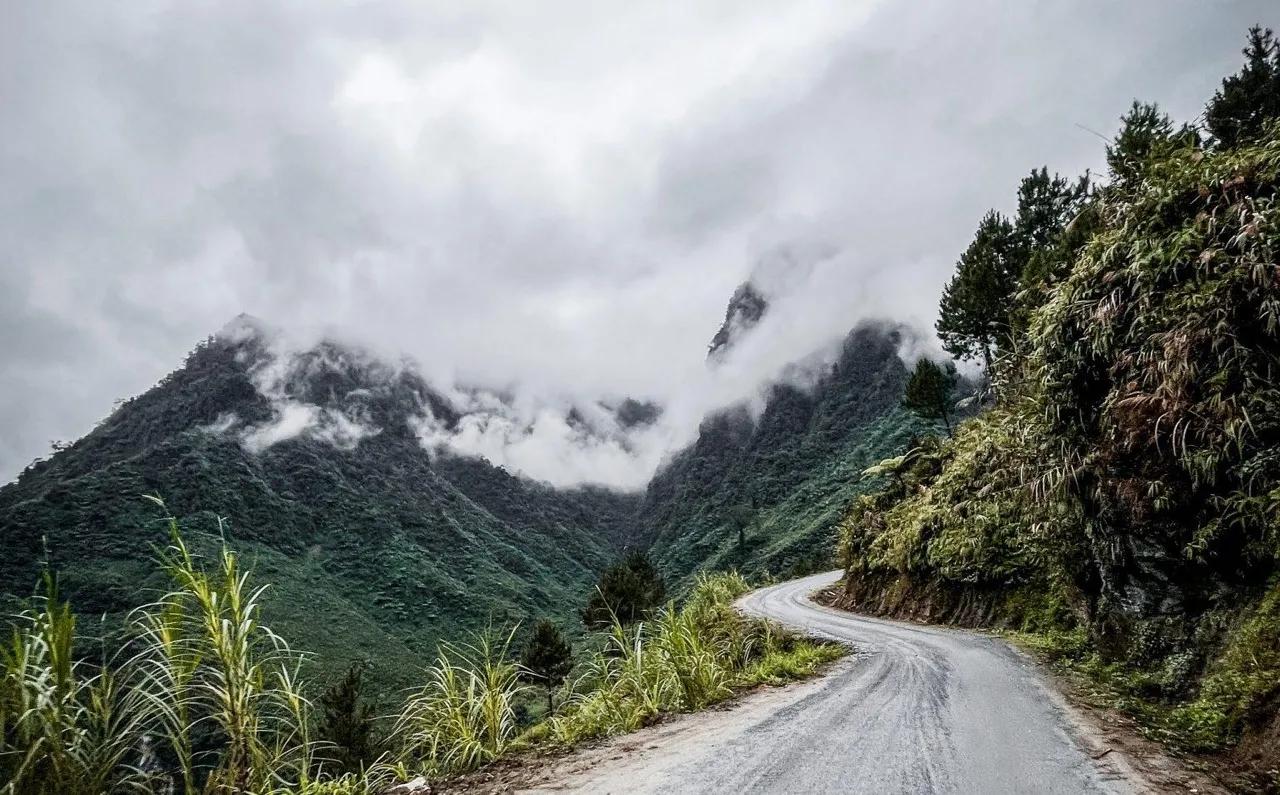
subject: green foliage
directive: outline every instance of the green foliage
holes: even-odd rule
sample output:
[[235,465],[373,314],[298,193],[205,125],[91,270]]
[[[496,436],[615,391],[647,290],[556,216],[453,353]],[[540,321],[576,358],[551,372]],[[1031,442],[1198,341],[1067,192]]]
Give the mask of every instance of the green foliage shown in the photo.
[[955,274],[944,290],[936,330],[946,350],[959,359],[981,357],[990,373],[996,350],[1007,348],[1010,338],[1010,307],[1021,271],[1020,242],[1011,221],[992,210],[982,220],[973,241],[960,258]]
[[921,358],[907,383],[904,394],[903,405],[927,419],[942,420],[950,434],[951,430],[950,418],[956,382],[956,374],[953,366],[941,367],[928,358]]
[[572,648],[561,630],[550,619],[544,619],[538,622],[523,651],[521,663],[528,678],[546,688],[548,704],[548,714],[554,714],[553,691],[563,684],[572,669],[573,663]]
[[662,576],[653,565],[648,556],[643,550],[632,550],[620,561],[610,566],[602,575],[581,616],[584,623],[590,628],[598,629],[610,626],[617,621],[627,625],[646,618],[665,598],[665,584]]
[[[1080,210],[1089,190],[1089,179],[1087,175],[1073,181],[1056,174],[1050,178],[1047,167],[1041,167],[1023,179],[1018,187],[1018,211],[1014,223],[1014,229],[1023,248],[1028,251],[1051,248],[1057,244],[1064,230]],[[1023,276],[1024,283],[1028,280]]]
[[12,639],[0,655],[0,769],[5,794],[91,795],[135,787],[179,786],[183,792],[221,795],[242,792],[273,793],[312,785],[317,745],[310,731],[310,708],[295,677],[299,659],[260,619],[262,588],[251,589],[235,555],[223,547],[212,572],[203,568],[171,523],[171,542],[158,558],[174,589],[131,616],[129,640],[118,657],[96,667],[74,659],[75,625],[68,604],[59,602],[55,591],[15,618]]
[[839,560],[853,575],[882,571],[921,576],[940,575],[951,581],[976,584],[1015,584],[1039,573],[1048,551],[1039,531],[1038,521],[1047,516],[1022,492],[1025,467],[1034,463],[1027,454],[1025,403],[1020,408],[1010,400],[959,426],[950,441],[926,439],[908,455],[885,461],[867,471],[868,476],[894,473],[893,485],[880,492],[860,497],[839,527]]
[[[1180,130],[1154,106],[1135,104],[1108,155],[1112,175],[1047,245],[1053,268],[1024,270],[1022,293],[1038,295],[1002,352],[998,400],[982,414],[961,424],[950,439],[917,446],[866,471],[881,489],[858,498],[841,523],[839,555],[847,571],[848,599],[878,607],[945,599],[972,607],[961,620],[1017,627],[1033,633],[1034,643],[1092,678],[1163,741],[1201,750],[1222,748],[1275,720],[1280,681],[1280,634],[1274,576],[1280,565],[1280,368],[1280,244],[1280,130],[1273,124],[1241,146],[1204,149],[1193,131]],[[1039,588],[1048,598],[1034,610],[1018,596]]]
[[1193,702],[1178,707],[1169,715],[1169,722],[1176,730],[1180,744],[1199,750],[1214,750],[1234,741],[1245,727],[1262,725],[1273,715],[1280,692],[1280,584],[1272,587],[1231,636],[1224,651],[1209,667],[1198,696]]
[[[488,620],[508,624],[535,614],[571,620],[625,536],[640,497],[595,489],[559,490],[512,475],[482,460],[429,456],[405,421],[432,399],[428,387],[410,375],[385,373],[339,352],[305,363],[306,378],[291,387],[319,404],[371,417],[384,431],[345,451],[319,440],[298,437],[253,455],[242,447],[237,430],[217,434],[208,427],[233,414],[244,424],[272,421],[271,406],[252,385],[251,369],[259,354],[252,344],[213,338],[194,351],[185,364],[153,389],[123,404],[94,431],[0,489],[0,526],[4,527],[5,554],[0,555],[0,600],[30,596],[46,551],[50,566],[60,572],[62,592],[82,611],[122,627],[128,614],[166,586],[163,575],[146,564],[152,546],[165,543],[166,533],[137,494],[159,491],[189,534],[218,534],[220,510],[228,544],[273,584],[261,603],[266,622],[315,654],[302,663],[309,678],[328,684],[341,679],[350,660],[363,656],[373,661],[364,678],[374,694],[415,686],[413,672],[431,661],[437,641],[479,629]],[[447,406],[436,406],[437,417],[447,418]]]
[[797,568],[832,569],[833,531],[850,501],[869,487],[856,478],[860,470],[900,448],[913,435],[932,430],[935,424],[901,408],[902,391],[909,374],[897,352],[903,340],[896,329],[865,325],[848,336],[836,364],[809,391],[783,385],[772,390],[759,417],[736,411],[707,419],[696,442],[653,477],[637,523],[652,541],[650,555],[666,577],[672,595],[686,594],[698,572],[738,569],[754,577],[779,576]]
[[443,644],[434,665],[426,671],[427,684],[409,700],[398,717],[392,733],[401,745],[401,761],[433,777],[441,777],[466,771],[498,758],[509,748],[518,733],[514,704],[527,687],[521,683],[520,668],[507,659],[513,632],[501,639],[486,631],[472,645]]
[[1144,103],[1135,100],[1130,109],[1121,119],[1122,126],[1112,144],[1107,147],[1106,157],[1114,184],[1120,186],[1135,184],[1141,180],[1151,162],[1167,155],[1174,137],[1174,125],[1170,118],[1155,103]]
[[15,616],[10,641],[0,649],[0,784],[5,795],[94,795],[138,778],[127,773],[126,764],[134,760],[145,723],[146,703],[137,694],[122,690],[118,677],[75,660],[73,646],[76,636],[75,621],[67,604],[60,601],[53,580],[49,577],[47,595],[36,601],[36,607]]
[[1014,223],[1021,247],[1021,261],[1018,291],[1011,315],[1015,338],[1024,335],[1031,322],[1031,315],[1045,300],[1051,286],[1067,276],[1076,252],[1092,233],[1095,217],[1088,212],[1091,184],[1088,173],[1074,181],[1056,174],[1050,177],[1047,168],[1043,167],[1023,179],[1018,190],[1018,213]]
[[1243,51],[1246,61],[1240,72],[1226,78],[1205,110],[1205,124],[1215,143],[1219,146],[1229,148],[1257,140],[1265,134],[1268,124],[1280,118],[1280,43],[1270,30],[1256,26],[1250,29],[1248,44]]
[[363,675],[368,663],[358,662],[351,665],[344,676],[321,695],[319,701],[323,711],[317,735],[327,746],[324,755],[338,773],[359,773],[370,767],[383,756],[383,744],[378,735],[373,707],[367,700]]
[[665,712],[698,710],[730,697],[736,688],[764,682],[778,682],[811,674],[819,665],[843,654],[841,647],[815,644],[738,614],[731,605],[750,588],[737,573],[700,576],[683,609],[669,603],[652,621],[626,627],[616,621],[608,635],[607,646],[590,660],[561,713],[551,720],[546,734],[557,743],[571,745],[584,740],[633,731]]

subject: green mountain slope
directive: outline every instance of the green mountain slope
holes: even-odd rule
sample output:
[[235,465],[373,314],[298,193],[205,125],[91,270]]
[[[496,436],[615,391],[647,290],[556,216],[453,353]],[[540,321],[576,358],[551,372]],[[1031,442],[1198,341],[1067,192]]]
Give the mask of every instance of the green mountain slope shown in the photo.
[[[754,418],[742,407],[706,419],[694,444],[675,457],[649,484],[637,523],[651,543],[653,558],[678,584],[687,583],[698,570],[736,568],[751,573],[783,574],[832,564],[835,528],[852,500],[864,490],[859,472],[904,445],[912,435],[936,429],[899,408],[908,372],[897,353],[904,330],[871,323],[849,333],[834,364],[809,389],[786,385],[772,386],[760,415]],[[712,361],[732,343],[730,329],[748,333],[767,310],[767,302],[746,285],[734,294],[723,327],[712,344]]]
[[[313,653],[322,679],[330,679],[356,658],[372,659],[376,689],[409,685],[440,639],[457,638],[485,626],[559,615],[572,627],[596,577],[625,547],[649,547],[678,594],[699,570],[735,568],[777,574],[830,561],[834,524],[864,487],[857,473],[912,437],[935,428],[898,408],[907,373],[897,354],[902,330],[866,325],[849,334],[836,360],[807,387],[774,386],[758,418],[734,409],[705,421],[699,439],[656,475],[644,494],[622,494],[599,488],[560,490],[509,473],[483,460],[424,451],[415,422],[428,415],[448,429],[463,421],[457,410],[412,372],[329,342],[284,361],[270,349],[270,334],[244,318],[192,351],[183,365],[154,388],[123,403],[89,435],[24,471],[17,481],[0,489],[0,600],[31,594],[44,563],[57,572],[76,610],[115,622],[164,586],[150,561],[153,547],[167,538],[160,510],[141,495],[160,494],[197,547],[223,535],[255,564],[256,581],[270,584],[266,618],[295,645]],[[763,317],[769,303],[748,284],[736,292],[713,348],[712,365]],[[653,422],[660,409],[628,400],[614,409],[622,427]],[[745,545],[736,541],[746,511]],[[590,433],[584,418],[567,417]],[[273,434],[290,437],[262,445]]]
[[124,404],[86,438],[24,472],[18,481],[0,490],[0,593],[30,594],[42,559],[61,574],[65,593],[82,613],[117,617],[151,597],[159,585],[149,561],[151,545],[165,541],[157,507],[139,498],[143,493],[161,494],[188,533],[215,536],[220,532],[257,563],[255,576],[271,586],[267,619],[297,646],[314,653],[326,677],[360,656],[376,660],[374,673],[390,684],[408,684],[439,638],[456,638],[491,621],[504,623],[540,615],[572,616],[626,531],[638,499],[601,490],[560,491],[509,474],[482,461],[428,456],[404,419],[428,404],[437,417],[451,410],[411,374],[317,350],[287,393],[360,418],[380,431],[344,449],[327,439],[300,436],[251,454],[235,432],[217,427],[233,415],[243,425],[274,420],[278,411],[251,382],[254,343],[209,339],[156,388]]

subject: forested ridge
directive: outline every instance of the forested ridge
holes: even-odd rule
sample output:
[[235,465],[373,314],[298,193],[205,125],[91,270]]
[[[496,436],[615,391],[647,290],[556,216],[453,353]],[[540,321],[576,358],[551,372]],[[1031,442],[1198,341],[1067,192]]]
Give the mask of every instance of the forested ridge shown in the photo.
[[377,684],[393,688],[414,683],[414,668],[432,657],[437,642],[483,627],[488,622],[516,622],[530,615],[573,616],[597,575],[619,550],[638,498],[599,489],[559,491],[474,459],[429,456],[405,420],[429,400],[440,415],[449,409],[414,375],[320,349],[301,368],[288,393],[365,418],[380,431],[344,449],[325,439],[299,437],[250,452],[236,433],[218,432],[217,423],[233,414],[242,424],[271,421],[273,408],[250,380],[255,343],[221,336],[202,342],[180,368],[149,392],[125,402],[86,437],[33,466],[0,492],[0,517],[6,554],[0,564],[0,588],[14,598],[36,592],[42,567],[59,573],[62,593],[88,614],[119,618],[151,597],[165,580],[152,566],[153,549],[167,538],[163,517],[142,495],[159,494],[193,539],[227,537],[271,586],[265,604],[266,616],[295,643],[314,652],[324,678],[336,677],[355,658],[377,661],[369,674]]
[[[261,382],[268,368],[281,368],[260,320],[240,318],[196,347],[181,366],[148,392],[124,401],[87,436],[34,463],[0,493],[0,530],[8,553],[0,564],[0,590],[12,606],[38,590],[40,570],[57,571],[63,595],[81,610],[117,623],[157,592],[165,578],[150,565],[154,547],[165,540],[163,517],[141,495],[160,495],[197,545],[223,537],[255,562],[255,572],[271,585],[262,606],[273,627],[310,652],[321,681],[336,681],[354,660],[371,661],[366,677],[377,690],[407,686],[439,642],[484,627],[552,615],[573,620],[605,567],[628,549],[648,549],[677,597],[683,595],[699,571],[737,569],[759,576],[796,574],[831,566],[834,529],[850,499],[869,488],[857,474],[913,436],[938,426],[898,406],[908,371],[896,352],[909,330],[886,323],[868,323],[849,333],[833,362],[816,364],[806,386],[771,386],[758,416],[739,406],[707,417],[694,444],[672,457],[641,495],[594,487],[558,489],[506,471],[484,459],[425,450],[413,422],[426,412],[448,425],[461,421],[457,410],[418,375],[338,342],[325,342],[288,363],[269,384]],[[768,301],[748,282],[731,299],[724,326],[712,341],[709,367],[768,312]],[[316,431],[255,448],[252,429],[282,422],[295,406],[307,406]],[[626,400],[615,408],[620,426],[654,422],[660,408]]]
[[942,298],[937,330],[952,354],[979,362],[989,377],[985,409],[947,438],[925,438],[869,471],[881,490],[860,498],[842,523],[840,555],[847,574],[841,603],[859,610],[1022,630],[1034,645],[1092,680],[1161,740],[1200,752],[1233,749],[1233,767],[1247,773],[1243,786],[1280,787],[1280,336],[1280,49],[1270,31],[1254,29],[1241,72],[1226,78],[1198,121],[1179,125],[1156,106],[1135,101],[1106,150],[1108,173],[1074,180],[1035,170],[1020,184],[1017,215],[986,214]]

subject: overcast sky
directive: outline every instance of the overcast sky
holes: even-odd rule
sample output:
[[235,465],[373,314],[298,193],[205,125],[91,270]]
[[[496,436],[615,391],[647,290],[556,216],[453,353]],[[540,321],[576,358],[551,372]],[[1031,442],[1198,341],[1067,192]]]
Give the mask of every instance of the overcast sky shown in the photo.
[[729,296],[763,254],[782,244],[810,244],[836,251],[790,292],[769,333],[779,355],[800,355],[874,314],[931,326],[939,290],[985,209],[1011,207],[1018,178],[1040,164],[1071,175],[1102,163],[1102,142],[1082,127],[1110,134],[1133,97],[1157,101],[1178,118],[1193,118],[1224,75],[1235,70],[1249,24],[1280,25],[1272,0],[898,0],[595,2],[572,0],[324,2],[320,0],[0,0],[0,481],[8,479],[55,440],[82,436],[120,398],[142,392],[175,366],[193,345],[243,311],[300,332],[325,327],[389,355],[410,354],[436,379],[515,383],[528,395],[586,397],[632,395],[676,402],[691,387]]

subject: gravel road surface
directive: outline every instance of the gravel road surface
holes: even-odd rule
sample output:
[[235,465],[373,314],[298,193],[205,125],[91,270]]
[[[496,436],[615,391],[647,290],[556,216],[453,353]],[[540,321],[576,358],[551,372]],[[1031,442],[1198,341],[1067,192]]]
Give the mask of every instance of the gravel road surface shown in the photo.
[[533,792],[652,793],[970,793],[977,795],[1004,793],[1111,793],[1140,791],[1114,755],[1087,752],[1088,730],[1076,722],[1033,665],[999,639],[969,632],[870,619],[813,604],[808,595],[838,579],[838,571],[755,591],[739,603],[744,611],[855,645],[858,655],[820,679],[749,700],[729,714],[708,715],[624,747],[601,764],[583,768]]

